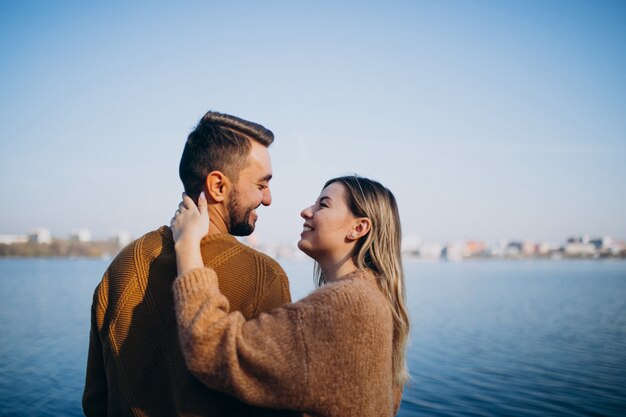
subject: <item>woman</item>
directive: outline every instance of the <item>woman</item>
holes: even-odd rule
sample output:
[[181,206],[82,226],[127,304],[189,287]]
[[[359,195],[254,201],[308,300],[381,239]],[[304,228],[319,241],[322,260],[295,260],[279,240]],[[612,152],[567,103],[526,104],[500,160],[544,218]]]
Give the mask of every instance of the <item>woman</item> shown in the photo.
[[233,395],[255,406],[302,411],[305,415],[377,417],[395,415],[399,406],[403,385],[407,379],[405,349],[409,326],[400,253],[401,234],[398,210],[393,194],[378,182],[355,176],[330,179],[326,184],[315,204],[303,210],[301,215],[305,220],[298,247],[316,261],[319,288],[301,301],[278,308],[249,322],[238,312],[229,313],[228,301],[219,293],[217,277],[212,270],[204,267],[199,248],[200,241],[208,229],[209,222],[204,194],[199,198],[198,207],[186,195],[172,221],[179,277],[174,281],[174,293],[180,341],[187,365],[193,374],[210,387]]

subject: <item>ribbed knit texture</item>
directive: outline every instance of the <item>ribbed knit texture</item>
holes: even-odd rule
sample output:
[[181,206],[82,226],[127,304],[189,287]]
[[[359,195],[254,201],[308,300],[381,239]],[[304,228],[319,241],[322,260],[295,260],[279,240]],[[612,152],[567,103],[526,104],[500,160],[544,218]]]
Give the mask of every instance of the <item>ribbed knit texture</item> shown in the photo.
[[229,313],[229,302],[218,290],[218,273],[208,268],[194,269],[176,279],[173,287],[180,338],[184,356],[191,372],[209,386],[232,394],[246,402],[260,406],[302,411],[307,415],[334,417],[386,417],[396,414],[403,389],[392,385],[392,318],[390,308],[372,276],[363,272],[356,272],[326,285],[299,302],[275,309],[251,321],[238,312]]
[[[230,396],[208,389],[189,373],[185,365],[177,335],[172,289],[172,284],[176,276],[176,261],[171,231],[165,226],[143,236],[124,249],[110,265],[94,293],[88,363],[83,403],[86,416],[285,416],[294,414],[254,408]],[[230,302],[230,306],[250,318],[290,301],[287,277],[279,265],[272,259],[242,244],[229,234],[205,236],[201,248],[204,263],[220,273],[220,288]]]

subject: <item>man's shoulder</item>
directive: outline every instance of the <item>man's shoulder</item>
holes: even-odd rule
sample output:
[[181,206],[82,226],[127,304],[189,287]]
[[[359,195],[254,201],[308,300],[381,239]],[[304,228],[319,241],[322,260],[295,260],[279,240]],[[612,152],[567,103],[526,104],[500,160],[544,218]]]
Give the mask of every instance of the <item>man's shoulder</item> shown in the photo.
[[147,233],[133,241],[121,250],[111,263],[108,270],[115,270],[120,268],[125,269],[129,269],[138,264],[149,263],[164,252],[173,252],[173,241],[170,228],[163,226]]
[[265,267],[276,272],[277,273],[284,274],[284,270],[276,260],[270,256],[253,248],[242,243],[239,243],[244,246],[244,250],[248,255],[254,257],[260,261]]
[[[242,311],[247,318],[256,317],[261,311],[268,311],[285,303],[291,301],[288,279],[282,267],[271,257],[241,242],[231,235],[222,234],[209,236],[203,241],[202,250],[205,265],[215,270],[220,280],[220,288],[231,302],[231,307]],[[233,304],[233,300],[239,300],[239,304]]]
[[[207,241],[205,245],[208,249],[215,245],[226,245],[219,249],[223,251],[215,257],[227,257],[230,262],[255,264],[264,269],[268,272],[274,275],[285,275],[284,270],[277,261],[268,255],[253,248],[241,242],[233,236],[225,234]],[[209,264],[214,263],[209,261]]]
[[[100,283],[96,289],[96,296],[100,298],[100,303],[104,305],[106,299],[111,300],[111,294],[122,294],[128,287],[132,283],[141,277],[146,277],[156,270],[165,271],[164,267],[169,267],[175,277],[175,258],[173,252],[173,242],[169,228],[164,226],[147,233],[130,243],[120,251],[107,268]],[[140,286],[134,286],[135,290],[139,290]]]

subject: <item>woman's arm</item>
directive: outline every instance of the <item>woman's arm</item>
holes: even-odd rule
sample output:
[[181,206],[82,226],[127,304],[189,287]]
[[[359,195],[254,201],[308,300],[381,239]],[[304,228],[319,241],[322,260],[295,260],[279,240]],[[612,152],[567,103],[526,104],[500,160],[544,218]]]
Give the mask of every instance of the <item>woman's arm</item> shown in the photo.
[[394,384],[393,389],[393,416],[395,416],[399,410],[401,403],[404,386],[398,386]]
[[261,314],[256,320],[248,321],[238,312],[229,313],[228,300],[219,292],[217,277],[213,270],[205,268],[192,270],[177,278],[173,286],[179,337],[187,366],[191,373],[211,388],[234,395],[245,402],[262,407],[298,410],[303,408],[308,390],[308,364],[307,351],[300,321],[302,313],[301,309],[288,307],[275,309],[269,314]]
[[219,291],[217,277],[214,271],[204,267],[200,250],[200,242],[209,229],[209,219],[206,200],[201,193],[197,208],[189,196],[183,195],[183,200],[171,222],[179,276],[173,285],[176,313],[181,347],[189,370],[209,387],[234,395],[246,402],[254,405],[273,408],[296,409],[301,408],[307,385],[307,360],[302,327],[299,322],[301,313],[296,309],[285,308],[274,310],[271,315],[262,314],[258,319],[248,323],[239,312],[229,313],[229,302]]

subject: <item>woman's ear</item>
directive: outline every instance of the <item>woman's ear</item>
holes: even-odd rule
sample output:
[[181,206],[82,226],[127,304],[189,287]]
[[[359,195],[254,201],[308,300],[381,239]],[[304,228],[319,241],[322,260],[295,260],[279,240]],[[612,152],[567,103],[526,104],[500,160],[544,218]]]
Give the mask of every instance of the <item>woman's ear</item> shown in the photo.
[[352,232],[351,237],[354,236],[355,241],[356,240],[366,235],[370,231],[371,227],[371,222],[369,218],[364,217],[358,218]]
[[212,201],[219,203],[224,201],[226,195],[226,191],[228,180],[226,176],[222,172],[218,171],[211,171],[205,179],[205,192],[208,201],[214,200]]

